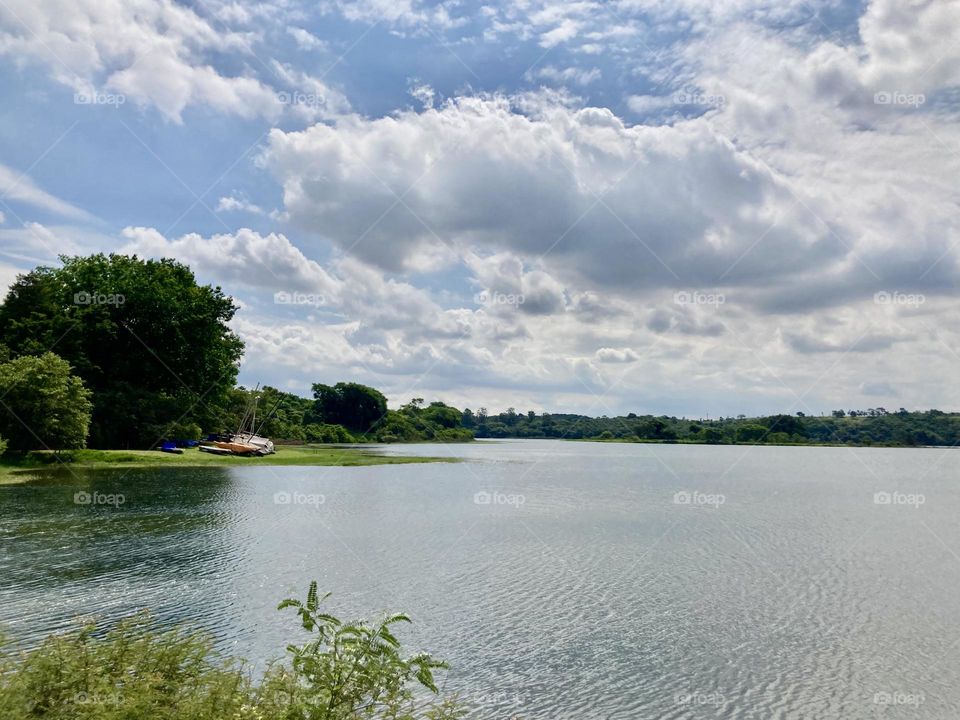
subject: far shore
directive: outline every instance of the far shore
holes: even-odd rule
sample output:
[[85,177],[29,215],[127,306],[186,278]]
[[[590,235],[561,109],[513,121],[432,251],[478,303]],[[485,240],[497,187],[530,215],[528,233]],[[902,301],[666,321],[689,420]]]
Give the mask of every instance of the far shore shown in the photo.
[[0,457],[0,484],[15,484],[25,482],[52,471],[68,472],[77,469],[103,468],[196,467],[307,466],[359,466],[443,462],[459,462],[458,458],[450,457],[385,455],[370,447],[341,445],[281,445],[275,454],[262,457],[223,456],[200,452],[195,448],[187,449],[180,455],[153,450],[109,450],[87,449],[64,452],[58,460],[50,451],[37,451],[22,457]]

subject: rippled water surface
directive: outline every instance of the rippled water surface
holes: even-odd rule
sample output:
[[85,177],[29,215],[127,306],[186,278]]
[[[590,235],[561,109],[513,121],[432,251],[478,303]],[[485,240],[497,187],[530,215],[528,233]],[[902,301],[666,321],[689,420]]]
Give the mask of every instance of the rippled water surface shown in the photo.
[[[83,614],[111,618],[147,607],[165,621],[192,621],[212,631],[226,650],[261,662],[281,655],[286,642],[299,638],[293,618],[274,609],[282,597],[303,595],[310,578],[332,592],[331,610],[352,617],[405,609],[417,623],[404,632],[409,647],[429,649],[453,664],[445,685],[472,705],[474,718],[941,718],[960,717],[960,450],[727,447],[508,441],[466,445],[390,447],[386,452],[464,456],[465,463],[336,468],[240,466],[233,468],[78,471],[19,486],[0,486],[0,625],[14,640],[27,646]],[[78,492],[88,492],[101,503],[75,504]],[[102,503],[120,492],[122,506]]]

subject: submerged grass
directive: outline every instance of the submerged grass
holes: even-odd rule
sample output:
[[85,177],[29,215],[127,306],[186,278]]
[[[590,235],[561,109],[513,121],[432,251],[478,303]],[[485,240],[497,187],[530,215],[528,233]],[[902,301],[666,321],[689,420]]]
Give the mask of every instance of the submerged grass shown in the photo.
[[101,450],[89,449],[73,451],[56,458],[52,452],[34,452],[22,457],[0,457],[0,484],[25,482],[38,473],[56,469],[63,463],[73,468],[142,467],[195,467],[218,466],[246,467],[256,465],[281,466],[362,466],[386,464],[402,464],[432,462],[457,462],[458,458],[426,456],[396,456],[380,454],[374,449],[352,446],[303,445],[299,446],[280,446],[275,454],[263,457],[223,456],[200,452],[196,449],[186,449],[182,456],[153,450]]

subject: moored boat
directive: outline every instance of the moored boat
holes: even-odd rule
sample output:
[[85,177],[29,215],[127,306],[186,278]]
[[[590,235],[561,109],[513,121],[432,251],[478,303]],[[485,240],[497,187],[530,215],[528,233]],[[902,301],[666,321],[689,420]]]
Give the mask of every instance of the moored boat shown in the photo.
[[206,452],[214,452],[213,448],[219,450],[218,454],[231,454],[245,456],[255,455],[260,456],[271,454],[275,452],[274,443],[269,439],[261,436],[257,433],[269,417],[277,408],[279,401],[261,422],[259,428],[256,423],[257,411],[259,396],[254,396],[253,400],[244,415],[237,431],[233,433],[209,437],[210,444],[206,446],[200,446],[200,450]]

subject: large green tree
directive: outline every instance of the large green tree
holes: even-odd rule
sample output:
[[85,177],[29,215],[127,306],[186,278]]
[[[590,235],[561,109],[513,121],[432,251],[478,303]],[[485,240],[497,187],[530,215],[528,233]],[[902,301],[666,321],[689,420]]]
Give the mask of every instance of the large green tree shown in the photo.
[[23,356],[0,365],[0,434],[9,441],[9,449],[15,452],[23,452],[36,449],[64,450],[84,447],[88,433],[92,411],[91,394],[80,378],[72,374],[69,363],[55,354],[49,352],[39,356]]
[[376,389],[357,383],[348,383],[340,382],[333,386],[318,384],[312,386],[315,403],[307,418],[308,422],[342,425],[352,431],[365,432],[387,414],[387,402],[385,396]]
[[98,447],[145,447],[161,438],[177,423],[189,422],[208,427],[216,424],[227,393],[234,385],[244,344],[226,325],[238,308],[218,287],[199,285],[188,267],[172,259],[145,260],[132,256],[100,254],[86,257],[61,257],[62,267],[39,267],[17,279],[0,308],[0,343],[6,344],[14,355],[36,355],[51,349],[67,360],[93,392],[94,410],[89,444]]

